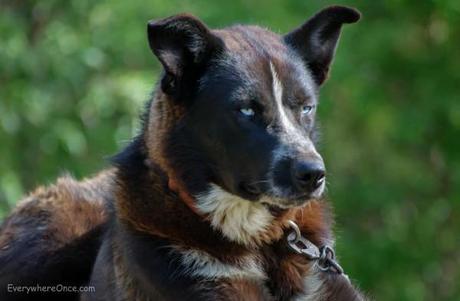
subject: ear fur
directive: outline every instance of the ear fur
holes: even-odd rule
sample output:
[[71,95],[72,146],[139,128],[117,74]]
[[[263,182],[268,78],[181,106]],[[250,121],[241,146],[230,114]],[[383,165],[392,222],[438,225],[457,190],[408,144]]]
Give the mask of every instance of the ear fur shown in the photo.
[[193,77],[212,55],[222,49],[223,42],[209,30],[205,24],[193,16],[188,14],[180,14],[165,19],[149,22],[147,28],[148,39],[151,50],[157,57],[163,66],[165,73],[162,82],[162,88],[165,93],[170,94],[174,94],[180,87],[182,81],[187,78]]
[[359,12],[352,8],[341,6],[332,6],[322,10],[306,21],[303,25],[284,36],[284,41],[298,52],[312,72],[315,81],[319,86],[325,81],[328,75],[329,69],[334,56],[342,25],[344,24],[357,22],[361,16]]

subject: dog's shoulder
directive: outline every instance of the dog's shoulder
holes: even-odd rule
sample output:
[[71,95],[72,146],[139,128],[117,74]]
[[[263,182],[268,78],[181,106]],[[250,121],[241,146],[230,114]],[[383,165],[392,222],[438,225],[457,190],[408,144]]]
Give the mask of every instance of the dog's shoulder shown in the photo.
[[[78,181],[69,176],[60,177],[54,184],[47,187],[40,187],[23,199],[13,211],[3,222],[0,227],[0,282],[2,289],[0,296],[6,294],[5,290],[8,284],[16,285],[37,284],[49,285],[62,283],[64,278],[67,284],[82,284],[89,277],[94,259],[98,251],[100,237],[110,212],[112,194],[113,168],[100,173],[92,178]],[[9,294],[10,299],[15,295]]]
[[60,177],[56,183],[46,187],[40,187],[22,200],[10,215],[6,218],[1,227],[0,238],[0,250],[9,250],[15,243],[30,235],[31,229],[36,234],[40,233],[54,239],[46,244],[46,248],[58,248],[79,237],[96,226],[104,222],[107,218],[111,196],[111,190],[113,174],[113,170],[107,170],[90,179],[86,179],[80,182],[69,176]]

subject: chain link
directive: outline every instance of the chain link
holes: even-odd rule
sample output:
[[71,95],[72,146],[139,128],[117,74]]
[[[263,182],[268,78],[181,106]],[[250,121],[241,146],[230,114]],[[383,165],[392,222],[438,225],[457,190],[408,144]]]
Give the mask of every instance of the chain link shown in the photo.
[[296,223],[290,220],[289,224],[293,230],[287,235],[287,241],[290,248],[297,253],[306,256],[308,259],[316,261],[316,264],[321,271],[329,272],[334,272],[338,274],[342,274],[346,276],[342,268],[335,259],[335,252],[330,246],[326,245],[319,248],[309,240],[302,236],[299,228]]

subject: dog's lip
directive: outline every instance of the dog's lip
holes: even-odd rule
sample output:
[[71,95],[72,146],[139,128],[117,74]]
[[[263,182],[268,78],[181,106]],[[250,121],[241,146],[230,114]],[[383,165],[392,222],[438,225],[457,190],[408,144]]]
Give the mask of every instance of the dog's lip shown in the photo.
[[242,194],[243,198],[250,201],[257,201],[259,198],[260,200],[261,194],[257,194],[245,191],[241,191],[240,194]]
[[240,194],[241,192],[244,196],[246,198],[250,200],[255,200],[259,199],[262,194],[262,191],[257,187],[253,185],[250,185],[245,182],[241,182],[239,186]]
[[[307,203],[312,200],[317,199],[308,194],[299,194],[295,195],[281,198],[280,197],[270,196],[266,196],[266,199],[261,201],[262,204],[266,206],[270,209],[275,208],[279,209],[278,210],[304,206]],[[274,201],[268,201],[270,200],[276,200]]]
[[280,204],[262,202],[262,205],[272,212],[276,213],[283,212],[290,209],[303,207],[304,206],[308,203],[314,199],[304,199],[303,201],[299,202],[279,203]]

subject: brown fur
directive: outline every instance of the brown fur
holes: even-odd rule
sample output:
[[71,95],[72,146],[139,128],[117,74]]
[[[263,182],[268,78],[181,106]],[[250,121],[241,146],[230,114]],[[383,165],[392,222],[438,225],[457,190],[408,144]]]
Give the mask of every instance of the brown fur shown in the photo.
[[59,248],[85,234],[107,220],[107,203],[110,198],[111,183],[114,169],[110,169],[102,172],[95,177],[78,182],[69,176],[58,179],[57,183],[47,187],[40,187],[19,203],[10,216],[3,223],[0,234],[0,249],[7,249],[10,244],[24,232],[31,231],[24,220],[36,219],[36,223],[47,229],[45,235],[49,240],[45,247],[51,250]]
[[176,243],[204,251],[222,260],[246,254],[249,251],[243,246],[234,244],[222,238],[220,234],[212,230],[206,220],[192,211],[179,197],[174,191],[169,190],[168,185],[168,180],[165,174],[160,173],[150,170],[150,174],[148,180],[141,185],[149,186],[156,198],[157,202],[146,202],[142,199],[137,199],[126,193],[122,181],[116,192],[117,213],[120,220],[139,231],[154,235],[159,237],[172,239]]
[[270,294],[258,283],[248,280],[236,279],[238,280],[226,281],[222,281],[217,288],[220,291],[221,295],[217,300],[226,301],[238,301],[242,300],[261,301],[269,301],[271,298]]

